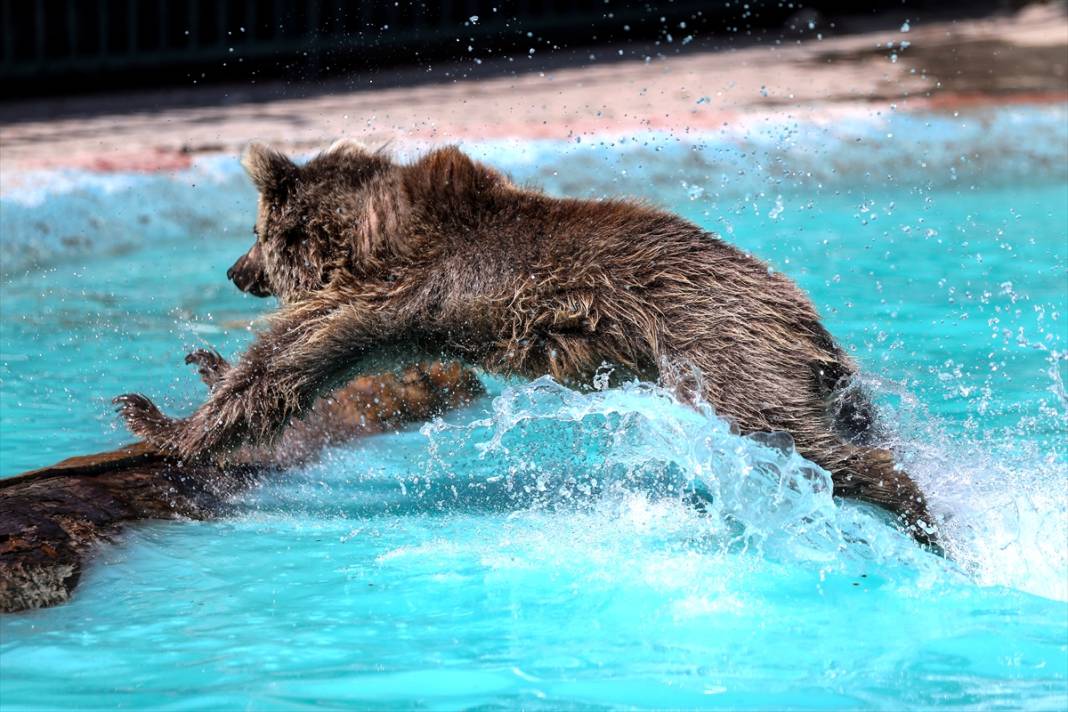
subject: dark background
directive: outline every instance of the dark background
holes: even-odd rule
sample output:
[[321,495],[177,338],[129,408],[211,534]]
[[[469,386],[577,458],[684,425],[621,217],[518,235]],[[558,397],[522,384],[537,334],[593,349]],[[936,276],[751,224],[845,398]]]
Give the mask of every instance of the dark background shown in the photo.
[[882,24],[917,18],[978,16],[1013,9],[1012,0],[947,1],[929,0],[818,1],[809,3],[751,0],[636,2],[595,0],[461,1],[430,3],[368,1],[196,0],[1,0],[0,75],[5,100],[31,96],[79,94],[118,88],[185,86],[276,78],[304,81],[358,70],[365,73],[388,67],[450,60],[483,58],[536,51],[540,60],[552,53],[590,45],[641,43],[667,53],[680,50],[687,35],[716,50],[758,42],[792,41],[805,36],[881,28]]

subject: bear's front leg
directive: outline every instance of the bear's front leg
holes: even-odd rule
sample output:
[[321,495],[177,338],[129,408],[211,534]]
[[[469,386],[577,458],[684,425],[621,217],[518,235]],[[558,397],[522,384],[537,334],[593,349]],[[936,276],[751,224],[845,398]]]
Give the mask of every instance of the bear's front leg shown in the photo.
[[133,432],[163,450],[188,460],[220,455],[246,444],[267,444],[279,434],[289,420],[306,412],[321,393],[335,386],[357,370],[371,350],[402,335],[400,320],[375,311],[370,305],[310,301],[279,313],[268,330],[260,335],[236,365],[228,370],[199,409],[185,420],[166,418],[146,397],[134,394],[117,397],[118,409]]
[[[115,398],[113,402],[130,431],[153,445],[161,451],[188,459],[198,459],[235,448],[237,440],[233,417],[224,417],[217,403],[213,403],[210,397],[190,418],[178,419],[165,416],[150,399],[140,394],[125,394]],[[238,408],[249,407],[248,399],[231,397],[228,401]]]
[[[133,433],[144,439],[170,449],[170,445],[164,445],[181,427],[179,423],[164,415],[151,400],[140,394],[125,394],[114,399],[113,402]],[[214,349],[197,349],[185,355],[185,364],[195,364],[202,381],[210,390],[214,390],[232,366]]]
[[165,416],[148,397],[140,394],[124,394],[113,399],[112,403],[118,406],[117,410],[124,420],[128,428],[132,433],[156,446],[162,450],[172,450],[169,440],[180,428],[180,422]]

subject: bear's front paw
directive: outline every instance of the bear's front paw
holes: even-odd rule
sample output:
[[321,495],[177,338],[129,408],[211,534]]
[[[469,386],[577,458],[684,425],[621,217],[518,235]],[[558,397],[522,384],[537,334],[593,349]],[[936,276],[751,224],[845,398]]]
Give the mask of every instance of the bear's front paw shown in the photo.
[[213,389],[223,378],[230,368],[230,364],[215,350],[197,349],[186,355],[185,364],[195,364],[198,368],[201,379],[209,389]]
[[111,401],[118,407],[117,411],[123,418],[129,430],[134,434],[162,449],[170,449],[171,437],[176,429],[176,422],[166,416],[145,396],[138,394],[125,394],[117,397]]

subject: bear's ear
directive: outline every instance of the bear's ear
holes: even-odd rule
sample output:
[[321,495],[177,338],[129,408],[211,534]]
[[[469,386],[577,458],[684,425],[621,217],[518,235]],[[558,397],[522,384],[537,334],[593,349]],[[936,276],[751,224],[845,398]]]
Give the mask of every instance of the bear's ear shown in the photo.
[[452,192],[463,193],[470,191],[482,191],[494,184],[499,184],[507,182],[502,175],[480,163],[476,163],[455,146],[451,146],[434,150],[415,163],[412,168],[420,174],[430,190],[434,191],[446,189]]
[[241,162],[253,183],[262,194],[274,196],[284,195],[295,181],[298,171],[297,166],[285,155],[260,143],[251,143],[245,151]]
[[336,141],[326,150],[325,154],[330,155],[335,155],[347,157],[362,157],[371,155],[372,152],[368,149],[366,145],[352,138],[341,138]]

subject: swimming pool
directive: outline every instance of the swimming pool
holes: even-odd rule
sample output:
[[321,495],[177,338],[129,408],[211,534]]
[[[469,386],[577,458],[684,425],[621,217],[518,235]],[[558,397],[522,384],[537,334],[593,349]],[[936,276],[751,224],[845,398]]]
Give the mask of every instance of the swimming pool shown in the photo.
[[[465,147],[518,178],[566,195],[636,194],[680,212],[791,275],[811,294],[831,330],[857,357],[893,428],[906,465],[949,521],[950,559],[921,552],[872,508],[832,500],[793,451],[734,435],[713,413],[684,408],[649,383],[579,394],[546,380],[525,383],[486,378],[488,396],[433,423],[330,450],[317,461],[269,482],[239,502],[237,515],[218,521],[146,524],[102,552],[69,605],[0,618],[0,698],[4,709],[106,707],[295,709],[327,707],[726,708],[761,709],[952,707],[1063,709],[1068,702],[1068,453],[1065,394],[1068,291],[1068,107],[1053,104],[952,114],[840,116],[821,124],[768,119],[713,134],[586,137],[574,142],[483,143]],[[107,403],[118,392],[145,391],[169,411],[188,411],[203,394],[183,354],[207,343],[233,355],[251,338],[248,326],[266,304],[238,293],[222,274],[250,242],[255,198],[233,159],[218,157],[177,175],[23,175],[0,203],[3,265],[0,476],[129,440]]]

